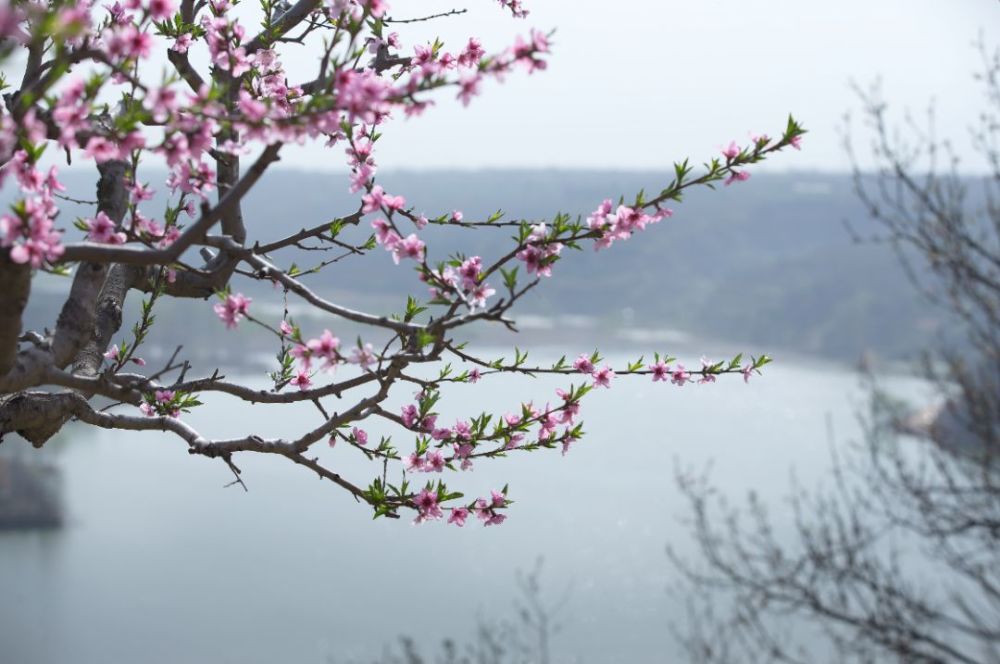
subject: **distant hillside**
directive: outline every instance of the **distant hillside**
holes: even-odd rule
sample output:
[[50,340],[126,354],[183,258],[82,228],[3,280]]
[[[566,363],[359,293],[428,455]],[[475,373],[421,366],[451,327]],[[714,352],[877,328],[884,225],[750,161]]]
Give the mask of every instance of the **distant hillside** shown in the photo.
[[[887,358],[902,358],[928,344],[942,327],[911,288],[890,250],[883,246],[853,244],[843,224],[848,221],[861,232],[874,230],[853,196],[848,176],[804,173],[788,175],[759,175],[740,185],[694,192],[676,208],[674,217],[605,252],[571,252],[519,311],[526,314],[586,315],[600,330],[623,325],[677,330],[745,344],[748,350],[793,350],[853,361],[865,350]],[[587,215],[604,197],[632,196],[639,188],[657,192],[669,176],[650,172],[503,171],[452,171],[383,173],[379,180],[388,191],[406,195],[409,203],[433,216],[459,208],[470,218],[485,216],[502,207],[509,218],[545,219],[560,211]],[[286,171],[272,173],[252,192],[244,209],[254,237],[271,238],[355,211],[359,197],[348,194],[343,176]],[[422,297],[426,292],[406,267],[395,268],[382,251],[363,259],[343,262],[307,279],[312,286],[327,295],[385,311],[401,306],[405,290]],[[494,230],[460,232],[429,229],[433,258],[444,258],[450,250],[495,257],[510,246],[509,232]],[[38,325],[51,325],[54,300],[39,292],[32,302],[32,319]],[[90,198],[94,180],[74,171],[66,176],[73,195]],[[182,318],[186,331],[194,324],[212,338],[221,331],[212,326],[210,307],[200,316]],[[280,265],[310,265],[318,255],[277,255]],[[351,237],[363,241],[370,228],[353,230]],[[67,205],[67,215],[86,213],[84,208]],[[257,289],[257,298],[276,298],[272,291]],[[156,186],[163,178],[154,172],[146,177]],[[165,315],[164,324],[177,324],[177,317]]]

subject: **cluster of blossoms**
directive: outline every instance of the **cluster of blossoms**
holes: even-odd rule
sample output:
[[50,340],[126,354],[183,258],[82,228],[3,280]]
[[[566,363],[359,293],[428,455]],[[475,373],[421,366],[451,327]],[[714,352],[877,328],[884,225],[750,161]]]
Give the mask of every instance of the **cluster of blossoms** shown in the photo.
[[[150,143],[136,118],[95,131],[92,120],[96,95],[83,78],[72,79],[55,95],[49,111],[63,149],[84,148],[85,156],[99,163],[114,159],[126,159],[135,151],[148,148],[164,157],[170,169],[170,188],[204,197],[210,194],[216,174],[205,160],[209,149],[242,154],[251,143],[298,142],[324,135],[332,142],[344,137],[346,125],[353,134],[361,124],[371,128],[383,122],[396,107],[409,114],[419,113],[432,102],[417,98],[417,94],[447,85],[459,87],[458,96],[466,103],[478,90],[478,80],[484,73],[499,77],[521,63],[531,70],[545,66],[540,56],[549,50],[544,35],[536,34],[488,60],[480,42],[473,37],[456,53],[443,52],[438,46],[416,46],[411,58],[397,58],[406,77],[382,77],[376,68],[340,67],[321,91],[323,103],[310,102],[301,86],[290,86],[276,52],[268,48],[249,49],[245,28],[231,15],[229,0],[213,0],[197,27],[190,26],[176,32],[169,22],[176,8],[173,0],[129,1],[107,5],[108,19],[94,46],[101,46],[112,71],[111,83],[131,86],[130,95],[144,93],[139,101],[154,123],[162,126],[163,140]],[[234,115],[209,85],[181,93],[174,83],[141,86],[127,74],[133,63],[148,56],[154,47],[153,21],[165,21],[156,28],[174,39],[171,51],[185,56],[198,40],[205,43],[213,66],[236,80],[242,78]],[[386,2],[327,2],[315,11],[342,26],[346,21],[385,15]],[[75,8],[60,10],[61,37],[73,46],[73,37],[92,33],[94,26],[93,5],[80,2]],[[370,182],[375,172],[369,144],[367,152],[361,144],[350,149],[354,190]],[[19,120],[22,133],[37,134],[29,139],[33,144],[45,136],[45,128],[29,114]],[[5,33],[17,33],[24,13],[8,10],[2,15]],[[0,143],[15,145],[14,135],[18,128],[5,117],[6,126],[0,128]],[[224,129],[239,138],[214,147],[214,136]],[[384,41],[385,48],[400,49],[399,36],[394,34]],[[450,71],[461,69],[470,73],[450,75]],[[117,237],[100,231],[97,237]],[[33,123],[39,125],[39,131],[30,130]]]
[[[396,107],[408,114],[419,113],[432,102],[417,95],[447,85],[455,85],[464,104],[477,92],[482,75],[501,77],[519,64],[531,71],[545,67],[542,57],[549,49],[546,36],[536,32],[501,53],[488,57],[479,40],[471,37],[458,52],[446,52],[438,45],[416,45],[410,58],[393,57],[404,75],[384,78],[373,63],[366,68],[338,67],[325,89],[313,90],[311,101],[300,86],[290,86],[275,49],[249,47],[245,28],[233,17],[229,0],[212,0],[197,26],[170,23],[178,6],[175,0],[125,0],[106,5],[107,20],[96,20],[96,6],[88,2],[58,9],[55,23],[59,38],[70,48],[100,48],[111,73],[106,80],[128,88],[151,123],[132,113],[125,122],[93,124],[99,88],[81,77],[71,78],[49,97],[49,128],[30,109],[15,120],[6,114],[0,120],[0,154],[14,155],[1,173],[16,172],[23,191],[37,194],[0,220],[0,246],[12,249],[12,259],[38,268],[56,262],[62,254],[61,234],[53,228],[56,209],[51,194],[63,190],[52,171],[48,177],[39,177],[27,152],[14,150],[19,139],[39,145],[52,130],[59,145],[66,150],[82,148],[85,156],[98,163],[128,159],[139,151],[149,150],[163,157],[169,168],[167,183],[172,191],[206,200],[215,187],[216,172],[207,159],[209,150],[244,155],[252,143],[297,142],[324,135],[331,143],[350,135],[371,135]],[[196,43],[204,43],[214,68],[241,82],[234,109],[227,108],[217,89],[206,84],[184,91],[172,80],[161,85],[141,84],[128,73],[155,48],[156,32],[172,39],[171,51],[184,57]],[[317,15],[343,26],[384,15],[389,6],[382,1],[329,0],[315,10]],[[371,183],[376,171],[371,140],[350,141],[351,190],[367,189],[369,196],[377,195]],[[81,223],[89,241],[123,245],[130,237],[106,215],[99,214]],[[424,243],[414,234],[404,237],[389,230],[379,235],[396,262],[405,258],[424,259]],[[179,233],[137,213],[129,230],[138,238],[166,247]],[[23,42],[27,12],[6,6],[0,15],[3,36]],[[378,44],[398,52],[403,45],[395,32]],[[526,14],[519,2],[503,2],[518,17]],[[157,141],[146,124],[160,125],[163,138]],[[215,146],[215,136],[231,137]],[[323,103],[315,103],[316,93],[322,93]]]
[[93,242],[105,244],[120,245],[125,243],[127,238],[125,233],[118,231],[115,222],[108,217],[106,213],[100,211],[94,218],[88,219],[83,222],[88,231],[86,239]]
[[[771,139],[766,135],[751,134],[752,147],[748,150],[744,150],[734,141],[720,151],[725,158],[727,166],[731,165],[734,161],[747,154],[757,152],[765,148],[771,143]],[[742,171],[732,168],[724,183],[727,186],[735,182],[747,181],[750,177],[749,171]],[[801,149],[802,136],[797,134],[791,136],[788,140],[788,144],[797,150]]]
[[[498,525],[502,524],[508,517],[498,510],[505,508],[510,504],[504,491],[492,490],[489,498],[479,497],[469,506],[449,508],[448,523],[456,525],[460,527],[464,525],[470,514],[482,521],[485,526]],[[443,509],[440,504],[439,492],[428,486],[420,491],[414,498],[414,504],[419,512],[414,522],[418,524],[428,520],[434,520],[444,518]]]
[[175,418],[180,415],[180,408],[175,404],[177,395],[173,390],[165,389],[161,389],[154,392],[151,398],[147,397],[139,407],[142,412],[149,417],[154,417],[160,415],[164,415]]
[[548,237],[549,233],[545,222],[532,226],[524,248],[517,252],[516,258],[524,263],[528,273],[536,273],[539,277],[546,276],[551,276],[552,265],[563,249],[563,244]]
[[372,227],[375,231],[376,242],[392,255],[393,261],[398,265],[401,259],[411,259],[421,262],[425,259],[426,244],[413,232],[404,238],[384,219],[377,219],[372,222]]
[[[580,408],[579,400],[585,392],[557,389],[556,393],[562,403],[555,407],[547,403],[543,409],[536,408],[532,402],[522,404],[520,413],[505,413],[491,432],[485,431],[485,421],[458,420],[450,427],[437,427],[438,414],[424,411],[419,404],[408,404],[402,407],[399,421],[406,428],[419,433],[416,450],[403,458],[405,470],[412,472],[441,472],[457,463],[461,470],[472,470],[474,456],[492,456],[522,447],[531,427],[537,425],[537,436],[529,445],[549,447],[561,442],[563,455],[569,450],[570,446],[579,436],[578,428],[574,427]],[[488,451],[476,452],[483,444],[492,441],[498,444]],[[447,457],[443,449],[450,445],[451,455]]]
[[595,251],[609,247],[615,240],[627,240],[637,231],[645,230],[649,224],[657,223],[663,219],[672,216],[672,210],[658,207],[653,214],[646,214],[642,209],[621,205],[615,209],[610,199],[605,199],[601,204],[587,219],[588,226],[591,230],[602,233],[595,243]]
[[431,284],[430,294],[434,300],[445,300],[450,293],[457,293],[470,309],[482,308],[486,306],[486,300],[497,292],[482,279],[483,264],[481,256],[473,256],[460,262],[456,261],[457,265],[449,265],[437,270],[426,273],[421,272],[420,279]]
[[615,378],[615,371],[608,365],[598,368],[594,363],[591,357],[581,353],[574,362],[573,366],[575,370],[581,373],[589,374],[594,380],[593,386],[609,388],[612,380]]
[[[733,140],[729,145],[721,151],[728,163],[739,157],[743,150]],[[725,185],[729,185],[737,181],[745,181],[750,178],[750,173],[746,171],[741,171],[733,169],[730,175],[725,181]]]
[[28,195],[11,207],[11,212],[0,215],[0,247],[9,248],[10,261],[21,264],[30,264],[32,268],[38,268],[49,262],[57,260],[63,253],[61,232],[54,229],[54,220],[59,212],[53,194],[66,190],[57,178],[57,169],[53,166],[44,175],[32,161],[24,150],[18,150],[10,161],[0,169],[0,187],[7,176],[13,172],[22,193]]
[[[341,340],[325,328],[319,337],[304,339],[299,329],[283,320],[279,329],[282,336],[292,339],[292,346],[288,353],[298,364],[298,368],[289,383],[303,391],[310,389],[313,385],[313,362],[320,362],[318,370],[333,372],[338,364],[349,363],[358,365],[365,371],[369,371],[372,366],[379,361],[371,343],[364,343],[352,348],[349,357],[340,352]],[[354,430],[357,439],[363,446],[367,441],[367,434],[358,428]]]
[[[458,87],[457,98],[466,106],[480,91],[480,85],[485,74],[500,79],[519,64],[531,72],[545,68],[546,63],[542,56],[550,51],[547,36],[533,29],[527,41],[518,36],[510,49],[488,59],[479,39],[470,37],[464,47],[456,53],[442,51],[438,45],[415,45],[412,56],[402,60],[409,78],[396,86],[370,69],[359,71],[352,69],[339,73],[335,83],[338,110],[344,113],[344,117],[335,117],[333,122],[317,121],[317,127],[325,127],[330,145],[346,135],[341,128],[344,122],[352,127],[359,125],[352,135],[371,136],[374,128],[387,120],[394,106],[401,106],[405,116],[421,114],[432,102],[415,96],[421,91],[452,83]],[[346,151],[351,174],[349,190],[353,193],[370,187],[378,168],[372,154],[372,140],[360,138],[352,141]],[[369,48],[378,51],[380,46],[399,48],[399,37],[393,33],[386,41],[369,41]],[[456,69],[458,78],[448,79]]]
[[[141,202],[151,200],[154,194],[153,190],[146,185],[138,183],[128,187],[132,204],[131,231],[133,235],[160,248],[165,248],[171,245],[180,237],[181,233],[179,226],[175,223],[165,227],[155,220],[146,217],[140,212],[138,207]],[[194,213],[193,201],[188,201],[187,205],[181,208],[191,217]],[[168,272],[172,280],[175,271],[171,270]]]
[[[710,362],[706,358],[701,359],[702,369],[693,372],[685,368],[685,364],[678,362],[672,366],[668,363],[672,358],[662,359],[658,355],[654,362],[646,366],[646,372],[650,375],[653,382],[669,382],[677,386],[682,386],[690,382],[695,382],[695,376],[699,384],[712,383],[716,382],[718,369],[723,365]],[[578,372],[590,375],[593,380],[592,387],[610,387],[611,380],[615,378],[615,372],[608,364],[598,368],[594,363],[594,356],[581,354],[573,361],[573,368]],[[747,363],[739,368],[745,382],[748,382],[755,369],[754,363]],[[642,366],[641,361],[635,365],[636,369]]]

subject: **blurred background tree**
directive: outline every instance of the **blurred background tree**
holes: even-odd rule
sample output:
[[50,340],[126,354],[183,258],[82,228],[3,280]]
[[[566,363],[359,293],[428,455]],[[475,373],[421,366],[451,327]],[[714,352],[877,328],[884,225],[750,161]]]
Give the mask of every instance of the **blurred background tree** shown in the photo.
[[935,405],[914,412],[881,388],[871,368],[863,368],[872,395],[863,419],[865,436],[845,452],[834,452],[831,484],[820,487],[793,486],[790,501],[794,522],[793,537],[781,537],[766,505],[752,494],[743,508],[727,503],[705,473],[677,472],[678,482],[690,506],[690,529],[698,545],[695,557],[669,552],[691,592],[687,624],[673,627],[693,662],[815,662],[825,658],[837,662],[1000,662],[1000,345],[1000,53],[981,44],[985,106],[970,134],[988,172],[970,179],[948,141],[935,135],[933,110],[920,122],[908,116],[900,127],[891,123],[877,86],[860,94],[877,177],[863,177],[848,129],[845,143],[855,165],[855,191],[880,230],[871,238],[889,243],[929,305],[954,317],[955,328],[924,353],[918,369],[933,391]]

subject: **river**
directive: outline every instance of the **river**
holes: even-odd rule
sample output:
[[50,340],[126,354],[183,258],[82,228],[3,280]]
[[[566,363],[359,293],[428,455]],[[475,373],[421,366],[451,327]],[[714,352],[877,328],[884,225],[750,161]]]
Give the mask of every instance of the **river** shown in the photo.
[[[686,508],[674,483],[674,468],[703,469],[711,461],[714,481],[736,500],[751,488],[772,504],[779,525],[791,470],[807,486],[825,482],[831,447],[858,438],[857,411],[865,398],[856,373],[837,366],[801,358],[780,361],[746,385],[739,376],[682,388],[621,376],[612,389],[589,395],[582,406],[587,436],[564,457],[555,451],[516,455],[452,477],[451,485],[479,496],[508,482],[514,503],[502,527],[411,525],[409,519],[372,521],[369,511],[333,485],[280,458],[237,457],[250,491],[224,487],[232,478],[222,462],[188,456],[181,441],[163,434],[110,432],[75,428],[44,453],[55,455],[64,472],[68,525],[56,533],[0,533],[0,660],[22,664],[134,662],[159,663],[318,663],[370,661],[401,634],[431,646],[447,635],[459,641],[472,638],[476,621],[510,616],[516,575],[544,557],[543,597],[567,598],[557,617],[564,627],[551,643],[555,662],[671,661],[674,648],[667,625],[683,616],[683,598],[671,590],[674,574],[663,551],[668,542],[683,552],[692,550],[681,523]],[[315,410],[254,406],[218,398],[188,419],[209,434],[287,435],[315,423]],[[523,400],[547,401],[563,380],[505,379],[456,388],[443,403],[442,422],[483,410],[502,413]],[[324,447],[317,455],[347,476],[366,483],[375,473],[354,449]],[[917,389],[913,380],[890,381],[904,391]]]

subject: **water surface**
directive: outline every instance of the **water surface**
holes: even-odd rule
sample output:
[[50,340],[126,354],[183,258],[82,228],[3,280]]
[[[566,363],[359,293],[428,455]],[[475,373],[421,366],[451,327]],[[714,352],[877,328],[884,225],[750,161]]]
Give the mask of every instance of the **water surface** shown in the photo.
[[[691,551],[679,519],[686,511],[672,478],[676,465],[698,469],[713,461],[713,478],[734,498],[753,488],[773,503],[780,524],[790,467],[805,484],[823,482],[829,458],[829,428],[839,442],[857,437],[855,411],[862,399],[856,374],[831,365],[802,361],[781,362],[746,386],[738,376],[712,385],[679,388],[643,379],[617,379],[614,389],[588,396],[583,409],[587,437],[562,458],[555,450],[478,463],[474,472],[449,477],[451,486],[479,496],[509,481],[513,504],[506,525],[492,528],[377,520],[343,491],[281,458],[237,457],[251,491],[223,487],[232,477],[221,462],[188,456],[182,441],[163,434],[74,429],[57,451],[64,470],[69,526],[57,533],[0,534],[0,660],[28,664],[64,662],[319,663],[372,658],[401,633],[430,644],[445,636],[471,638],[476,619],[509,616],[516,569],[530,569],[539,555],[546,559],[543,583],[554,599],[569,588],[569,600],[559,615],[565,627],[552,643],[559,662],[665,661],[674,650],[667,624],[683,615],[683,598],[670,591],[674,575],[663,552],[666,544]],[[225,398],[188,417],[192,424],[211,435],[287,435],[319,423],[312,407],[243,406]],[[515,409],[520,400],[552,401],[559,380],[506,379],[456,388],[443,403],[442,423],[483,410],[499,413]],[[320,459],[357,482],[365,483],[378,472],[346,445],[331,449],[316,447]]]

